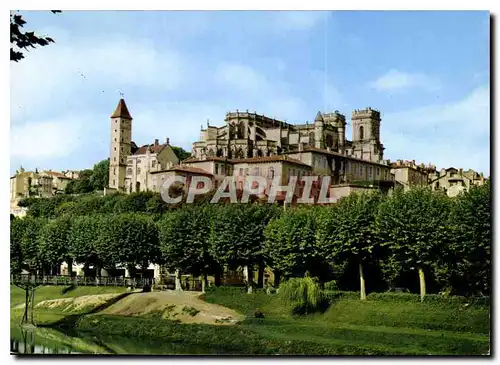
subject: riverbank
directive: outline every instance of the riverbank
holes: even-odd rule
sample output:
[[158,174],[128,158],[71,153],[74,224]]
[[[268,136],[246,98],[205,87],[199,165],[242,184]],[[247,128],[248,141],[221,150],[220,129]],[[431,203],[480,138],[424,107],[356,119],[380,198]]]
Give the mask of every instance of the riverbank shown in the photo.
[[[191,305],[176,303],[178,316],[166,316],[165,312],[173,303],[167,304],[160,313],[152,302],[129,308],[133,296],[126,297],[103,310],[93,314],[85,313],[68,316],[70,312],[52,323],[58,322],[60,329],[67,332],[77,332],[79,337],[104,339],[131,338],[153,345],[147,345],[147,352],[139,352],[138,348],[117,345],[114,339],[114,353],[137,353],[166,354],[178,353],[290,355],[294,354],[319,355],[479,355],[489,353],[489,307],[484,304],[471,304],[458,301],[433,301],[421,303],[409,296],[373,296],[363,303],[351,295],[339,295],[325,312],[302,316],[293,316],[277,296],[258,292],[250,295],[239,289],[220,288],[208,292],[200,298],[188,298],[189,293],[179,294],[178,300],[190,300]],[[216,326],[212,324],[193,323],[203,310],[210,311],[209,307],[202,308],[202,303],[230,310],[240,316],[237,321],[231,322],[220,318],[217,324],[232,324],[225,326]],[[35,310],[35,316],[41,313],[54,314],[53,309]],[[190,324],[180,323],[180,318],[193,320]],[[167,343],[169,347],[160,345]]]

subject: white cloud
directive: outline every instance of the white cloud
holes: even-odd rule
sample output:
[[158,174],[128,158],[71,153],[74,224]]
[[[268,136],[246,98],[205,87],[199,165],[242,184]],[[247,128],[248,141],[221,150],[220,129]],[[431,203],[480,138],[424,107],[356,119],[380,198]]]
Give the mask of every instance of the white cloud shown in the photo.
[[216,69],[214,77],[216,82],[217,82],[228,88],[233,88],[239,91],[250,92],[256,92],[260,89],[264,89],[268,87],[268,83],[266,77],[251,67],[243,64],[227,63],[220,63]]
[[420,108],[383,115],[381,136],[386,149],[386,158],[397,159],[415,159],[425,163],[432,162],[440,168],[453,166],[467,169],[471,168],[489,175],[490,151],[490,87],[486,85],[474,90],[462,100],[442,105],[432,105]]
[[21,62],[11,65],[11,118],[15,122],[20,119],[35,117],[32,113],[41,113],[45,111],[54,111],[54,105],[62,101],[67,102],[72,98],[76,99],[89,90],[97,94],[113,85],[115,89],[121,88],[125,90],[139,87],[160,88],[164,90],[173,90],[188,79],[188,61],[175,51],[164,49],[159,51],[148,41],[107,37],[105,41],[90,39],[73,43],[63,33],[51,32],[61,35],[57,43],[47,47],[39,48],[32,52]]
[[310,29],[314,27],[319,23],[325,21],[325,17],[329,15],[325,12],[319,11],[280,11],[275,13],[274,20],[274,26],[279,29],[286,31],[296,31],[294,30],[302,31]]
[[43,120],[27,124],[12,126],[10,138],[11,156],[41,161],[44,159],[63,157],[70,154],[78,148],[85,141],[80,138],[84,125],[89,122],[93,118],[77,118],[69,117],[50,120]]
[[368,84],[369,87],[381,92],[390,92],[406,90],[412,88],[418,88],[430,91],[438,90],[440,87],[440,82],[432,77],[419,73],[408,73],[399,71],[395,69],[391,69],[385,74]]

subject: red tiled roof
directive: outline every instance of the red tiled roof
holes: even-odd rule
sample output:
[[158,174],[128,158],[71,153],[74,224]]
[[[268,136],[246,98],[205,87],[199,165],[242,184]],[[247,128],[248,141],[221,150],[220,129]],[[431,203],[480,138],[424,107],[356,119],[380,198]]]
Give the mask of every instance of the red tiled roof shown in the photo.
[[151,172],[151,174],[154,174],[164,172],[176,171],[183,172],[187,172],[195,174],[200,174],[212,176],[214,175],[207,171],[200,168],[185,166],[179,165],[172,168],[165,170]]
[[311,167],[311,166],[301,161],[292,158],[288,158],[288,156],[284,155],[278,155],[274,156],[269,156],[257,157],[238,159],[232,159],[231,162],[236,164],[239,163],[256,163],[277,162],[285,162]]
[[127,119],[133,119],[130,114],[123,98],[121,98],[114,112],[111,116],[111,118],[117,118],[119,117]]
[[59,172],[51,171],[43,171],[44,174],[45,172],[45,174],[59,178],[61,178],[70,179],[70,178]]
[[148,148],[152,149],[151,150],[151,153],[158,153],[162,151],[165,146],[166,148],[167,144],[156,144],[158,145],[152,144],[147,144],[149,145],[144,145],[138,148],[134,153],[134,155],[137,155],[146,154]]

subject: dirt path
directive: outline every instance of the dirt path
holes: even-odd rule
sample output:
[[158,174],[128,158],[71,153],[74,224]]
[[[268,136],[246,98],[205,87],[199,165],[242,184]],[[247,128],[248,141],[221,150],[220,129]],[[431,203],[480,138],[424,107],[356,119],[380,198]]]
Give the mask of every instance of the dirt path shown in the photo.
[[245,318],[244,316],[233,310],[219,305],[205,302],[199,298],[200,293],[192,292],[163,291],[161,292],[137,293],[127,296],[99,313],[108,314],[132,316],[155,315],[174,320],[179,320],[183,323],[201,323],[226,325],[233,324]]

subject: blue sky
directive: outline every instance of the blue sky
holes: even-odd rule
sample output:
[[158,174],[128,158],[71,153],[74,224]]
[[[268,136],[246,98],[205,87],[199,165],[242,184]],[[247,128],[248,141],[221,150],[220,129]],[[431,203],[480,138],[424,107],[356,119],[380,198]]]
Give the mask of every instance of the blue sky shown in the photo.
[[[363,12],[359,11],[309,12],[179,12],[169,11],[147,12],[102,11],[98,12],[65,12],[55,15],[49,12],[23,12],[27,29],[51,36],[57,43],[31,51],[19,64],[11,64],[11,174],[21,165],[28,169],[83,169],[109,156],[110,117],[122,92],[133,117],[133,140],[138,144],[152,143],[155,138],[170,138],[171,143],[189,149],[199,137],[200,126],[210,120],[211,124],[222,125],[226,111],[247,109],[294,123],[314,120],[317,111],[340,111],[350,120],[352,110],[369,106],[382,112],[381,137],[387,159],[407,159],[436,164],[438,168],[453,166],[474,169],[489,175],[490,156],[489,81],[489,14],[485,12]],[[351,140],[351,131],[348,127],[347,136]]]

